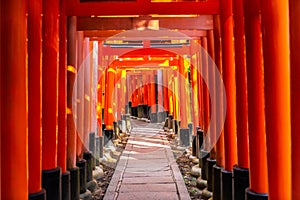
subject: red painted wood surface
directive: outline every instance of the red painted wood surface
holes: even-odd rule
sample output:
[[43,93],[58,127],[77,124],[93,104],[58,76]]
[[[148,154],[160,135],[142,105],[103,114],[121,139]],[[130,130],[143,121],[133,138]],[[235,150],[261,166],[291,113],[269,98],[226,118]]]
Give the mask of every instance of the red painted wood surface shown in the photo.
[[291,126],[290,93],[290,71],[289,26],[289,9],[288,1],[273,0],[271,4],[267,1],[262,1],[261,4],[263,49],[264,65],[265,91],[266,136],[267,136],[267,151],[268,167],[269,189],[269,200],[282,199],[291,200]]
[[68,0],[67,3],[68,4],[67,15],[83,16],[100,15],[140,15],[161,14],[165,15],[184,14],[218,14],[220,11],[219,4],[219,0],[215,0],[192,2],[159,2],[151,3],[151,0],[142,0],[127,2],[91,2],[80,3],[80,0]]
[[244,23],[243,0],[233,0],[234,25],[234,39],[235,55],[236,77],[236,103],[237,101],[236,107],[237,139],[237,150],[238,166],[242,168],[249,168],[249,161],[248,138],[248,122],[247,87],[247,78],[246,67],[245,54]]
[[[74,115],[77,109],[73,109],[73,93],[77,94],[76,93],[76,89],[74,86],[75,78],[77,73],[76,56],[76,17],[68,17],[67,20],[67,76],[67,168],[70,169],[76,167],[76,159],[77,139],[77,135],[75,126]],[[75,94],[75,99],[77,98]]]
[[42,1],[34,1],[30,0],[28,3],[28,176],[29,194],[39,192],[41,189],[41,178],[42,162],[41,158],[42,152],[42,122],[41,124],[42,98],[41,88],[42,80],[42,61],[41,63],[42,55]]
[[195,64],[193,60],[192,62],[191,73],[191,77],[192,95],[192,113],[193,119],[194,131],[194,135],[196,135],[196,127],[199,126],[199,114],[198,93],[199,88],[198,79],[199,73],[196,67],[195,68],[196,62]]
[[[28,134],[27,129],[27,70],[27,49],[26,42],[27,30],[26,13],[27,3],[22,0],[14,0],[12,1],[2,1],[1,4],[1,73],[1,198],[13,200],[26,199],[28,198],[28,178],[27,174],[28,166],[27,150],[28,146],[27,139]],[[19,189],[15,191],[17,187]]]
[[43,128],[42,145],[43,143],[42,154],[43,157],[42,162],[42,166],[43,170],[47,170],[51,169],[56,168],[57,164],[57,130],[58,100],[58,64],[59,46],[58,42],[59,38],[59,0],[53,1],[43,1],[43,24],[42,28],[43,42],[42,48],[43,54],[43,58],[42,65],[43,63],[42,90],[42,124]]
[[167,70],[163,70],[163,95],[164,95],[163,100],[164,109],[165,111],[169,111],[169,102],[168,89],[169,73],[168,75]]
[[[209,84],[209,78],[208,74],[209,69],[208,60],[208,46],[207,37],[201,37],[201,45],[203,49],[201,56],[202,61],[201,64],[201,70],[202,80],[203,86],[202,84],[203,94],[203,106],[204,126],[203,126],[205,137],[207,136],[208,132],[207,132],[210,125],[210,98],[208,86]],[[209,150],[209,145],[208,141],[210,140],[204,140],[208,143],[204,144],[204,146],[205,150]]]
[[90,56],[90,42],[89,38],[84,38],[83,47],[83,60],[82,67],[84,67],[84,83],[83,81],[84,87],[83,85],[84,91],[83,101],[84,103],[84,107],[83,124],[83,133],[81,133],[84,146],[84,148],[88,148],[88,146],[86,146],[88,143],[89,134],[91,130],[91,116],[92,116],[90,107],[91,105],[92,98],[91,94],[91,90],[93,77],[93,70],[92,65],[90,61],[92,54]]
[[[198,76],[198,96],[199,114],[199,126],[203,129],[205,125],[204,124],[204,115],[203,92],[203,86],[202,69],[202,53],[203,49],[202,48],[200,52],[197,52],[196,62],[197,64]],[[201,39],[198,40],[199,44],[197,45],[201,45]]]
[[62,173],[66,172],[67,168],[67,138],[66,123],[67,115],[66,113],[67,99],[66,95],[67,91],[67,65],[66,61],[67,51],[66,53],[67,27],[66,21],[67,19],[65,13],[65,1],[60,1],[60,9],[59,32],[59,69],[58,102],[58,146],[57,161],[57,165],[61,167]]
[[246,52],[247,67],[248,99],[248,115],[249,137],[249,145],[250,165],[249,169],[250,173],[250,189],[257,193],[268,193],[267,159],[267,155],[265,125],[265,114],[264,107],[265,109],[264,92],[264,71],[263,62],[261,33],[260,12],[260,0],[244,0],[245,22]]
[[[214,63],[215,59],[214,39],[214,35],[213,30],[208,30],[210,31],[207,31],[208,54],[208,73],[209,85],[210,91],[209,91],[211,103],[210,101],[210,117],[212,118],[213,113],[216,108],[216,96],[215,98],[216,92],[215,75],[216,71]],[[216,123],[210,123],[210,136],[209,134],[210,140],[210,146],[211,150],[210,157],[215,160],[215,146],[211,145],[216,144],[217,136],[220,134],[216,132]]]
[[105,94],[106,103],[104,109],[105,114],[106,114],[104,119],[105,121],[106,129],[108,130],[112,130],[113,128],[114,117],[112,111],[112,95],[114,87],[114,81],[116,74],[115,68],[112,66],[110,66],[107,70],[106,75]]
[[297,186],[300,185],[300,173],[298,173],[300,166],[299,158],[300,146],[299,144],[300,140],[300,134],[299,136],[300,129],[300,125],[298,119],[300,118],[299,113],[300,115],[300,107],[299,103],[300,99],[300,86],[299,82],[300,78],[300,73],[299,69],[300,63],[299,51],[300,45],[300,26],[299,22],[300,14],[300,2],[296,0],[289,0],[290,6],[290,38],[291,72],[291,119],[292,141],[292,199],[300,199],[300,191]]
[[186,68],[185,70],[184,59],[184,58],[180,56],[179,61],[179,66],[178,64],[179,72],[178,83],[180,88],[179,89],[179,96],[180,122],[180,128],[188,128],[188,111],[187,106],[189,106],[187,103],[187,99],[188,97],[186,88],[187,70]]
[[154,73],[152,73],[154,74],[150,76],[150,99],[151,105],[150,103],[151,107],[151,113],[155,113],[157,112],[156,105],[156,94],[157,96],[156,91],[156,85]]
[[83,45],[84,43],[84,39],[83,32],[81,31],[77,31],[76,34],[76,41],[77,45],[76,52],[76,61],[77,69],[75,89],[77,93],[76,94],[76,98],[74,102],[72,102],[76,104],[76,115],[75,113],[76,118],[76,122],[77,142],[76,151],[77,157],[82,158],[83,148],[84,148],[82,138],[83,140],[84,128],[84,100],[85,102],[84,95],[84,70],[85,72],[84,61],[83,53],[84,49]]
[[[222,77],[223,73],[222,65],[221,52],[222,48],[221,47],[221,39],[220,20],[220,16],[216,15],[215,17],[214,15],[214,37],[215,61],[214,59],[217,68]],[[224,167],[225,163],[224,146],[224,131],[222,130],[217,141],[216,146],[216,161],[218,166],[223,167]],[[222,115],[224,102],[223,103],[223,98],[217,98],[216,101],[216,107],[217,119],[218,121],[222,121],[223,119]],[[220,87],[217,87],[217,89],[216,93],[219,93],[221,97],[223,97],[222,90],[221,92]]]
[[232,0],[220,0],[221,12],[221,24],[222,46],[222,56],[223,76],[226,93],[226,101],[227,109],[224,127],[224,133],[225,155],[225,170],[232,171],[233,165],[237,164],[237,155],[236,132],[236,105],[235,74],[234,55],[233,32],[233,27],[232,4]]

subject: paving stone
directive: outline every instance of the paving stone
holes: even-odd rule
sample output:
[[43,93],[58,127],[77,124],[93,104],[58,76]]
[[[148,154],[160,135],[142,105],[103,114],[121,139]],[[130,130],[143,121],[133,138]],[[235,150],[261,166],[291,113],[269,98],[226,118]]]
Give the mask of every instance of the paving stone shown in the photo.
[[123,177],[125,178],[132,177],[171,177],[172,173],[171,175],[171,170],[167,170],[169,171],[160,171],[148,173],[142,172],[137,172],[131,173],[133,172],[129,173],[131,172],[124,173]]
[[118,199],[123,200],[138,200],[142,199],[161,200],[178,200],[178,197],[176,193],[174,192],[134,192],[130,193],[121,193],[118,195]]
[[122,184],[138,184],[143,183],[147,184],[158,183],[174,183],[174,181],[172,177],[171,176],[165,177],[152,177],[150,173],[149,176],[150,177],[135,177],[125,178],[122,180]]
[[171,192],[175,192],[176,194],[176,187],[174,183],[167,183],[165,184],[122,184],[120,188],[120,193],[125,192],[145,192],[143,191],[152,192],[164,192],[166,191]]
[[151,168],[140,168],[134,167],[136,168],[132,167],[134,168],[127,168],[125,169],[125,173],[129,172],[133,173],[138,172],[146,172],[144,173],[150,172],[165,171],[167,171],[171,169],[168,167],[157,167],[153,168],[155,167]]
[[190,198],[177,164],[172,152],[165,134],[162,130],[163,125],[153,124],[149,124],[144,122],[131,120],[133,128],[128,139],[128,142],[121,156],[111,181],[104,199],[115,199],[119,200],[134,199],[149,199],[153,200],[158,199],[174,200],[180,199],[189,200]]
[[144,159],[130,159],[128,160],[128,164],[138,164],[142,163],[145,164],[158,163],[167,164],[169,163],[167,159],[163,158],[158,158],[156,159],[148,159],[150,160]]

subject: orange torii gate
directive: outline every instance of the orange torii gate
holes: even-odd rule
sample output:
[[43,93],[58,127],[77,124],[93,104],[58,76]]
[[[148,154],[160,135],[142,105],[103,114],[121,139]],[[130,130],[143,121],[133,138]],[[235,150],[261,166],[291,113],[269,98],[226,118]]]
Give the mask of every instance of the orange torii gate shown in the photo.
[[[172,14],[205,14],[214,15],[213,29],[215,61],[224,78],[227,95],[227,102],[216,99],[217,112],[222,114],[222,106],[227,106],[228,110],[224,131],[216,144],[216,160],[213,193],[215,199],[229,199],[237,194],[232,192],[230,183],[233,171],[234,183],[239,183],[235,173],[237,168],[249,169],[249,187],[246,192],[246,199],[256,198],[265,199],[299,199],[300,195],[298,188],[300,178],[297,172],[299,165],[297,154],[299,150],[299,121],[299,58],[298,54],[299,44],[299,3],[295,0],[287,2],[273,0],[271,8],[269,0],[264,2],[244,0],[220,0],[221,8],[218,0],[203,2],[161,2],[153,3],[149,0],[144,0],[133,2],[123,2],[124,6],[120,6],[119,2],[85,2],[66,0],[47,2],[13,0],[1,2],[1,155],[1,199],[23,199],[39,197],[43,199],[48,198],[79,199],[80,172],[75,164],[86,150],[78,133],[84,128],[83,134],[87,135],[90,127],[90,114],[91,104],[87,102],[91,84],[85,83],[87,99],[82,99],[82,90],[73,86],[83,55],[83,49],[87,51],[88,45],[84,46],[82,41],[88,41],[81,32],[77,32],[76,25],[76,16],[133,14],[138,15],[150,15],[154,11],[161,15]],[[188,128],[188,112],[183,112],[188,106],[180,108],[177,97],[180,93],[185,94],[184,88],[174,71],[166,75],[167,70],[163,69],[162,81],[169,86],[163,89],[163,97],[159,101],[177,122],[181,121],[183,128]],[[196,119],[202,128],[207,127],[210,112],[209,97],[205,92],[205,86],[198,73],[193,80],[193,86],[197,85],[197,100],[201,111]],[[140,89],[138,104],[156,105],[155,86],[150,84]],[[107,82],[107,101],[117,78],[114,72],[110,70],[100,84],[101,93]],[[112,105],[108,101],[99,106],[105,110],[106,130],[110,132],[113,127]],[[211,31],[201,39],[203,45],[207,39],[209,51]],[[75,107],[72,103],[73,91],[76,101],[82,100]],[[147,102],[139,99],[143,93],[147,95]],[[148,79],[154,80],[155,75],[145,77],[142,83]],[[178,68],[182,75],[186,78],[186,71]],[[222,177],[226,179],[221,183],[220,174],[223,166]],[[180,64],[170,64],[170,66],[182,66],[182,59]],[[242,28],[245,22],[245,33],[240,32]],[[48,182],[47,176],[55,179]],[[224,191],[220,195],[221,184]],[[246,60],[243,52],[246,47]],[[75,126],[74,120],[81,123]],[[78,119],[79,115],[88,117]],[[245,34],[246,46],[242,35]],[[221,24],[218,18],[221,13]],[[238,191],[234,184],[234,192]],[[84,77],[83,82],[89,79]],[[247,134],[246,123],[249,129]],[[209,81],[214,79],[209,76]]]

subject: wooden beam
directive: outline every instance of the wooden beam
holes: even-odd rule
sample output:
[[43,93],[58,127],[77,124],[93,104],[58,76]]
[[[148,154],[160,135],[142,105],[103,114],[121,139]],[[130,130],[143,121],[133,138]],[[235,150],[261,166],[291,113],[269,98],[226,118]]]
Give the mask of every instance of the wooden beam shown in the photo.
[[[102,41],[121,33],[125,31],[126,30],[86,30],[88,31],[84,31],[84,37],[90,37],[90,39],[91,41],[96,40],[102,40]],[[181,33],[192,39],[198,39],[207,35],[205,30],[180,30],[180,34]]]
[[142,15],[159,14],[164,15],[203,14],[219,14],[220,10],[219,5],[219,0],[212,0],[197,2],[158,2],[152,3],[151,0],[139,0],[131,2],[123,2],[125,1],[117,2],[86,2],[82,3],[78,0],[67,0],[67,4],[68,6],[66,10],[68,16],[80,16],[103,15]]
[[144,23],[148,23],[152,21],[157,20],[160,28],[168,29],[189,30],[208,30],[213,28],[213,20],[212,15],[203,15],[195,17],[149,17],[112,17],[108,18],[100,17],[77,17],[77,30],[130,30],[144,25]]

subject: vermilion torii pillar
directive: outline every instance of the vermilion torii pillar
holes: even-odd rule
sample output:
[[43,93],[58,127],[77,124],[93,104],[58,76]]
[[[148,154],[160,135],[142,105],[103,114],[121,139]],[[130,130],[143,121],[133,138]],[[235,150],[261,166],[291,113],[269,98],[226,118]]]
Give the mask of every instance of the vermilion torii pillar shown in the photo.
[[299,22],[300,14],[300,2],[296,0],[289,0],[290,5],[289,9],[290,13],[290,39],[291,73],[291,119],[292,141],[292,199],[300,199],[300,191],[298,187],[300,184],[300,173],[298,172],[300,167],[299,157],[300,147],[299,143],[300,141],[300,126],[299,121],[300,107],[299,103],[300,99],[300,86],[299,82],[300,78],[300,68],[299,70],[300,62],[299,52],[300,44],[300,26]]
[[124,91],[123,93],[122,89],[123,89],[121,81],[122,81],[122,71],[124,70],[118,69],[117,70],[116,77],[115,82],[116,82],[114,96],[114,101],[116,105],[116,109],[115,112],[117,113],[116,120],[117,126],[120,125],[121,125],[121,121],[122,105]]
[[[68,17],[67,20],[67,168],[70,172],[71,180],[70,179],[71,191],[71,199],[79,200],[79,170],[76,166],[76,159],[77,139],[77,135],[75,126],[75,122],[74,115],[77,108],[73,109],[73,102],[73,93],[76,93],[76,89],[74,85],[77,72],[76,57],[76,17]],[[75,95],[75,99],[77,98]]]
[[83,147],[84,147],[82,139],[84,138],[82,136],[84,132],[84,79],[84,72],[85,68],[83,63],[83,42],[84,38],[83,33],[82,31],[77,31],[76,34],[76,39],[77,43],[76,54],[77,74],[75,88],[77,93],[76,98],[76,109],[76,119],[77,139],[77,143],[76,147],[77,155],[78,158],[82,158]]
[[237,165],[234,166],[233,171],[234,182],[233,186],[234,194],[234,199],[238,199],[242,200],[245,199],[245,190],[249,185],[249,169],[248,171],[249,163],[248,136],[248,118],[247,95],[247,75],[246,71],[245,50],[244,27],[244,19],[243,4],[243,0],[233,0],[234,26],[234,43],[235,51],[236,81],[236,110],[237,114],[236,119],[237,127],[237,151],[238,159]]
[[105,115],[104,119],[105,123],[104,138],[104,145],[109,145],[108,143],[112,142],[113,136],[113,125],[114,119],[112,107],[112,95],[114,87],[116,72],[115,66],[109,66],[106,71],[105,97],[105,104],[104,109]]
[[62,173],[62,200],[70,200],[70,173],[67,169],[67,137],[66,122],[67,116],[66,112],[67,100],[66,95],[67,91],[67,67],[66,58],[67,54],[66,50],[67,34],[67,23],[66,25],[67,19],[65,13],[65,1],[60,1],[60,9],[59,32],[59,65],[58,100],[58,140],[57,161],[57,165],[61,167]]
[[172,86],[173,84],[173,74],[171,69],[168,69],[167,72],[169,74],[168,77],[168,82],[167,87],[168,85],[168,90],[169,106],[169,114],[173,116],[171,117],[174,118],[174,107],[173,103],[174,105],[173,91],[174,91]]
[[[222,131],[219,136],[218,140],[216,144],[216,165],[214,165],[213,174],[214,172],[213,183],[213,199],[218,200],[222,199],[221,198],[221,170],[224,166],[225,155],[224,154],[224,131]],[[220,20],[220,16],[216,15],[213,20],[214,20],[214,36],[215,58],[215,63],[221,75],[223,74],[221,55],[221,41]],[[217,87],[216,93],[220,93],[221,98],[217,98],[216,101],[216,111],[218,118],[217,117],[218,122],[223,121],[222,115],[223,111],[223,106],[225,102],[223,102],[224,95],[220,89],[220,87]],[[215,78],[215,82],[216,86],[217,86],[218,83]]]
[[[207,37],[201,37],[201,45],[203,49],[201,56],[202,61],[201,62],[201,70],[202,80],[203,86],[202,84],[203,94],[203,104],[204,122],[204,126],[203,128],[205,132],[205,134],[207,134],[208,126],[209,128],[210,112],[210,105],[209,107],[210,102],[210,98],[208,88],[208,82],[203,81],[205,80],[209,80],[208,73],[208,54]],[[204,145],[205,147],[205,144]]]
[[202,84],[203,103],[202,105],[204,122],[203,127],[204,133],[204,137],[203,141],[205,141],[202,145],[203,149],[201,149],[201,179],[206,180],[207,180],[207,163],[206,161],[209,156],[209,152],[210,140],[208,137],[208,129],[210,125],[210,97],[208,88],[209,84],[209,77],[208,73],[209,68],[208,63],[208,46],[207,37],[201,37],[201,45],[203,49],[201,52],[201,60],[202,58],[201,65]]
[[[215,58],[214,39],[214,35],[213,30],[209,30],[207,31],[208,51],[209,58],[208,61],[208,76],[209,82],[208,82],[210,90],[209,93],[211,94],[210,97],[211,102],[210,103],[210,109],[211,117],[216,110],[216,92],[215,75],[216,71],[214,63]],[[216,163],[216,147],[211,145],[216,144],[217,136],[216,129],[217,131],[216,123],[210,123],[210,136],[209,134],[210,142],[210,155],[208,159],[207,157],[207,189],[212,192],[213,184],[213,167]]]
[[2,199],[18,200],[21,199],[28,199],[28,175],[27,177],[28,167],[27,150],[28,146],[27,139],[27,124],[27,68],[26,58],[27,52],[26,40],[27,30],[27,19],[26,14],[27,2],[22,0],[15,0],[11,1],[2,1],[1,4],[1,74],[1,157],[1,195]]
[[91,94],[92,76],[93,71],[91,67],[90,56],[92,57],[93,56],[88,54],[90,54],[90,39],[85,37],[83,43],[83,60],[82,67],[84,67],[84,87],[83,85],[84,93],[83,97],[84,105],[84,115],[81,117],[85,118],[83,120],[84,125],[83,128],[83,133],[80,133],[82,137],[82,140],[84,147],[83,151],[85,151],[90,147],[84,145],[88,144],[88,137],[91,130],[91,111],[90,106],[92,98]]
[[131,98],[132,100],[132,116],[138,117],[137,116],[139,115],[137,115],[138,99],[138,95],[137,80],[137,76],[135,76],[133,75],[131,80],[132,92]]
[[42,61],[41,63],[42,55],[42,1],[34,1],[30,0],[28,3],[28,173],[29,199],[33,199],[38,197],[40,199],[46,199],[46,191],[42,187],[42,179],[41,175],[42,167],[42,162],[41,158],[42,152],[42,142],[41,144],[42,136],[42,125],[41,121],[42,101],[41,85],[42,81]]
[[237,162],[237,155],[236,132],[236,102],[235,79],[234,51],[233,36],[233,27],[232,4],[232,0],[220,0],[221,14],[221,24],[222,46],[222,56],[223,76],[226,93],[226,101],[227,109],[224,127],[224,133],[225,155],[225,167],[221,174],[222,186],[222,200],[232,200],[232,173],[233,167]]
[[144,97],[143,102],[143,117],[146,118],[147,118],[149,114],[148,111],[148,103],[149,105],[148,98],[149,98],[148,95],[148,89],[149,91],[148,82],[148,75],[144,75],[142,76],[143,84],[143,93]]
[[199,87],[198,74],[199,73],[196,66],[196,62],[194,60],[192,55],[192,59],[191,76],[192,94],[192,100],[193,120],[194,130],[196,130],[195,128],[199,126],[199,113],[198,96],[198,91]]
[[154,70],[150,76],[150,96],[149,94],[150,100],[150,105],[151,107],[150,112],[151,110],[150,115],[150,119],[152,123],[156,123],[157,121],[157,116],[156,99],[156,77],[155,79],[156,75],[156,73]]
[[261,1],[261,5],[263,48],[265,89],[265,103],[266,125],[267,149],[268,168],[269,188],[269,199],[284,199],[288,200],[292,199],[291,182],[291,131],[290,88],[290,75],[289,22],[289,9],[288,1],[274,0],[272,2],[266,1]]
[[[199,121],[199,125],[201,128],[202,130],[204,127],[204,120],[203,97],[203,81],[202,74],[198,72],[198,97]],[[202,70],[202,53],[203,49],[200,50],[202,51],[195,53],[197,54],[196,57],[197,68],[199,72],[203,71]],[[199,45],[201,45],[201,39],[197,42],[199,42]]]
[[252,197],[253,198],[268,199],[268,186],[267,163],[267,156],[265,126],[265,114],[264,110],[265,106],[264,97],[264,69],[263,65],[261,32],[260,13],[260,0],[244,0],[245,27],[246,49],[247,72],[248,96],[248,116],[249,138],[249,146],[250,164],[249,168],[250,172],[250,186],[246,192],[247,199]]
[[57,129],[58,121],[58,76],[59,34],[59,0],[54,1],[43,1],[43,24],[42,29],[43,43],[42,47],[43,57],[42,66],[43,64],[42,81],[42,126],[43,130],[42,141],[42,167],[43,171],[42,178],[42,186],[46,189],[47,193],[46,192],[47,199],[61,199],[61,168],[57,166],[57,140],[58,134]]
[[180,115],[180,135],[179,133],[181,145],[185,146],[189,146],[190,144],[189,136],[188,119],[188,111],[187,107],[189,106],[187,103],[187,97],[188,99],[187,90],[187,83],[188,85],[187,78],[187,70],[188,70],[185,66],[184,62],[184,58],[181,56],[180,55],[178,62],[179,73],[178,74],[178,82],[180,99],[179,103]]
[[163,100],[164,110],[166,114],[165,118],[166,117],[167,117],[169,113],[169,103],[168,88],[169,74],[168,74],[166,69],[163,69]]
[[173,100],[174,116],[174,122],[173,126],[176,134],[178,133],[179,116],[180,112],[179,107],[179,90],[178,77],[176,76],[176,72],[174,69],[173,73],[174,77],[173,75]]
[[159,69],[157,71],[157,100],[158,98],[157,106],[158,104],[157,110],[158,108],[157,113],[157,119],[159,120],[156,120],[160,123],[164,121],[164,110],[163,103],[164,99],[162,98],[164,98],[163,93],[163,70]]

